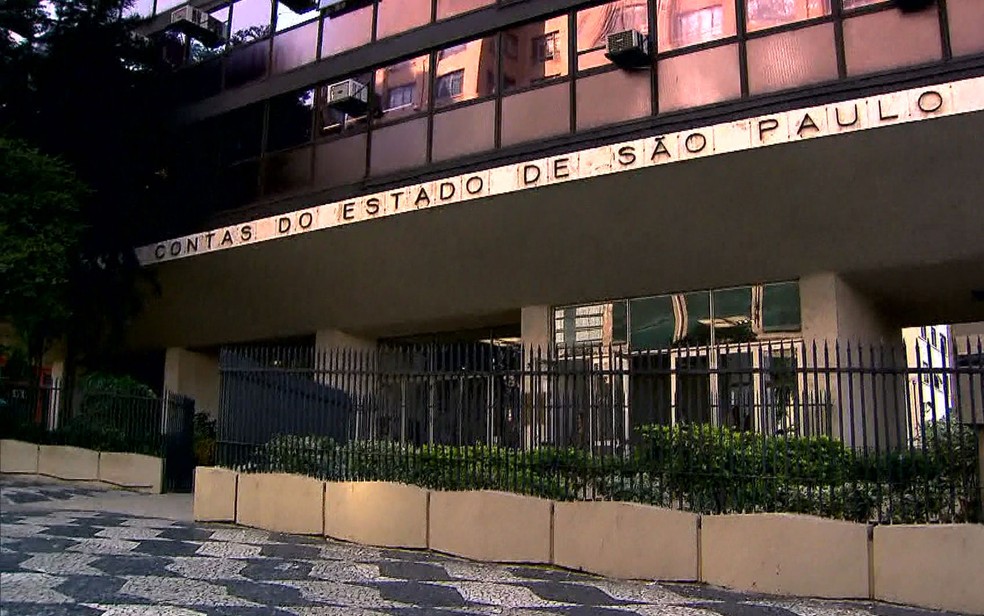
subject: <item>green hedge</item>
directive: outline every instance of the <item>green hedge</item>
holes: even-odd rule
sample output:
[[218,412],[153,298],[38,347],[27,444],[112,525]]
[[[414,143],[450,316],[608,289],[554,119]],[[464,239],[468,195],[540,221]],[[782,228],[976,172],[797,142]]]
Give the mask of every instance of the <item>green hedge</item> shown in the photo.
[[704,513],[784,511],[861,521],[905,522],[977,520],[979,515],[976,436],[970,428],[940,424],[928,426],[926,439],[913,448],[878,454],[852,449],[831,438],[770,436],[710,426],[646,426],[638,430],[638,443],[627,456],[597,456],[575,448],[540,447],[529,451],[487,446],[409,446],[391,442],[360,441],[341,444],[324,437],[280,435],[255,450],[240,470],[300,473],[328,480],[373,480],[394,481],[445,490],[488,489],[516,492],[560,500],[609,499],[668,506]]

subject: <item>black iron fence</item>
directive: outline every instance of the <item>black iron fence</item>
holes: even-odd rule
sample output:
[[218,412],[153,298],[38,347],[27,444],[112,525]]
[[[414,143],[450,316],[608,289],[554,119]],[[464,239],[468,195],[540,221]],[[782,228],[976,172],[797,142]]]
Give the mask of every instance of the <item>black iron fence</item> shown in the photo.
[[193,432],[194,400],[170,393],[161,398],[151,393],[131,394],[119,391],[88,388],[71,389],[57,379],[46,383],[0,380],[0,438],[21,440],[38,444],[75,446],[103,452],[137,453],[164,458],[164,486],[167,491],[190,490],[194,465]]
[[[218,464],[247,470],[295,472],[333,480],[393,480],[439,489],[498,489],[559,499],[609,499],[642,502],[702,512],[790,511],[863,521],[900,522],[976,521],[981,519],[979,432],[984,424],[984,364],[906,356],[902,349],[851,344],[811,344],[787,341],[639,351],[616,347],[530,349],[495,343],[385,348],[367,350],[276,347],[230,348],[221,352],[221,397],[217,433]],[[960,357],[984,357],[979,340]]]

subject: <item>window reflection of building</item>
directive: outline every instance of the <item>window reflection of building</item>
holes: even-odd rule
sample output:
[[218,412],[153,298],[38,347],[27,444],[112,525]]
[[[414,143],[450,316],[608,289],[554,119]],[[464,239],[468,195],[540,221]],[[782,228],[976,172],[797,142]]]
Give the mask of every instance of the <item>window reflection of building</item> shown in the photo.
[[566,15],[542,21],[524,25],[507,32],[504,37],[503,69],[505,89],[519,88],[568,75],[568,24]]
[[381,102],[382,121],[388,121],[416,114],[427,109],[428,103],[428,82],[429,56],[420,56],[376,71],[376,94]]
[[495,93],[496,83],[496,53],[495,39],[490,37],[455,45],[439,51],[437,57],[435,89],[435,106],[444,106],[462,101],[488,96]]
[[657,42],[660,52],[699,44],[735,35],[736,31],[735,0],[657,0]]
[[746,0],[746,19],[748,31],[755,31],[783,24],[806,20],[829,15],[831,11],[831,0]]
[[582,10],[577,13],[577,35],[578,69],[583,70],[609,63],[604,57],[604,50],[608,36],[613,33],[626,30],[635,30],[645,34],[649,33],[648,4],[646,0],[617,0],[608,3]]

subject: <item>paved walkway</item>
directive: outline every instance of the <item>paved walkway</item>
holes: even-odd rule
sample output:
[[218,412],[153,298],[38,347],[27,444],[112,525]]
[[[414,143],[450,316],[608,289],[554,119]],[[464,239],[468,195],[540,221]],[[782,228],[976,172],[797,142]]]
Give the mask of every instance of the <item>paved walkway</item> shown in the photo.
[[0,616],[78,615],[133,616],[255,615],[470,614],[670,615],[674,616],[926,616],[929,612],[879,604],[791,600],[738,594],[700,586],[617,582],[548,568],[483,565],[420,552],[375,549],[305,537],[189,522],[190,502],[186,495],[148,496],[83,485],[2,476],[0,480]]

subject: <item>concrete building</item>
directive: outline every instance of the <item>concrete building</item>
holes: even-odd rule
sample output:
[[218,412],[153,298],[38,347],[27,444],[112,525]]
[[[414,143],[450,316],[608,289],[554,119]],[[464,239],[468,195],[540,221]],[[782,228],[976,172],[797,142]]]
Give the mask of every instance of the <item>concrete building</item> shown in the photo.
[[[978,138],[984,126],[984,4],[978,0],[939,0],[909,12],[888,0],[537,0],[380,0],[339,16],[295,12],[278,0],[195,1],[234,33],[228,47],[206,55],[192,39],[177,56],[184,106],[178,115],[190,145],[170,171],[174,199],[198,204],[200,220],[139,249],[139,257],[158,274],[162,290],[132,329],[132,346],[162,354],[167,386],[217,405],[218,349],[224,345],[294,338],[306,345],[372,347],[382,341],[505,339],[532,345],[616,344],[637,352],[683,344],[718,349],[697,362],[809,362],[808,358],[732,354],[735,344],[838,340],[903,346],[902,327],[984,319],[984,215]],[[604,57],[606,35],[630,28],[650,35],[652,61],[639,69],[620,68]],[[378,112],[350,118],[327,104],[328,86],[348,78],[373,87]],[[148,32],[164,28],[175,1],[137,2]],[[726,400],[748,385],[709,385]],[[934,410],[947,402],[933,394]]]

